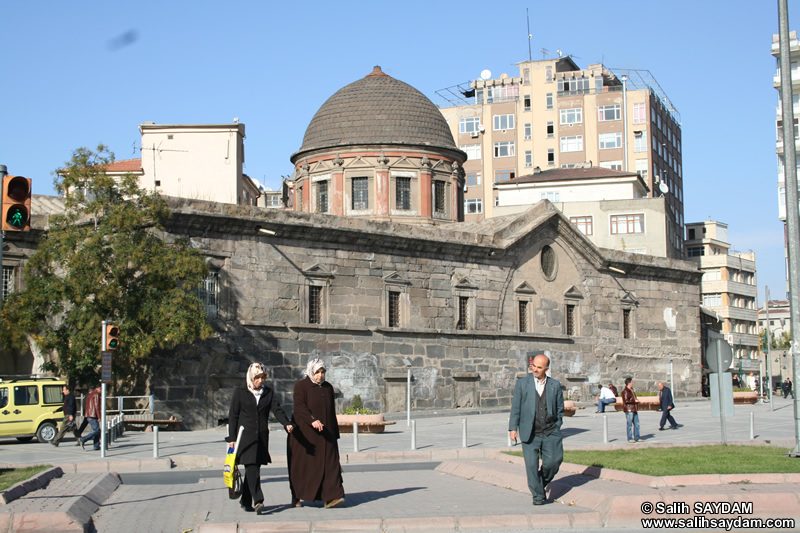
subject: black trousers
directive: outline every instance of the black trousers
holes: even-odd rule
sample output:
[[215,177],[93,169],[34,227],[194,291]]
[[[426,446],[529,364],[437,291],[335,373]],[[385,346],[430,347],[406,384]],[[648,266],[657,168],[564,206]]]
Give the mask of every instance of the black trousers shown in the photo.
[[263,502],[264,498],[261,488],[260,477],[260,465],[255,464],[253,465],[245,465],[245,473],[240,502],[242,505],[249,506],[255,503],[259,503]]

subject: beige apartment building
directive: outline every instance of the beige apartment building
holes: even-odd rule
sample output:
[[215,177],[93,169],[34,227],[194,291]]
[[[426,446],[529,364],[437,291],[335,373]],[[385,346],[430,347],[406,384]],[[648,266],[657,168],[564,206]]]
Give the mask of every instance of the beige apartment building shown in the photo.
[[759,352],[757,294],[756,259],[754,252],[742,253],[730,253],[731,246],[728,241],[728,224],[709,220],[703,222],[686,224],[686,246],[687,260],[697,262],[703,274],[701,284],[702,306],[715,312],[722,321],[722,333],[733,349],[734,357],[738,359],[752,359],[758,357]]
[[466,174],[464,209],[466,222],[495,216],[498,196],[493,186],[533,172],[534,167],[544,169],[581,167],[585,165],[640,173],[649,190],[649,197],[663,196],[668,215],[667,239],[670,247],[669,257],[683,257],[683,181],[680,115],[656,81],[646,70],[610,70],[600,63],[581,70],[569,56],[517,63],[519,71],[515,77],[503,74],[497,79],[484,70],[481,79],[437,91],[437,103],[446,119],[459,148],[469,156],[463,168]]

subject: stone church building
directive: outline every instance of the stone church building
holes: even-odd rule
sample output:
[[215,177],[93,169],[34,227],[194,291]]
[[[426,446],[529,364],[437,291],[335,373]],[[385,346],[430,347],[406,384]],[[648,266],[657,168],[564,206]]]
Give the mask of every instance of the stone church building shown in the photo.
[[292,209],[281,210],[170,197],[173,215],[164,238],[189,237],[212,269],[206,292],[215,337],[153,358],[150,390],[162,411],[180,416],[186,428],[213,427],[226,417],[232,387],[242,382],[247,365],[258,360],[270,368],[270,382],[286,403],[310,356],[326,360],[329,380],[338,391],[339,408],[346,407],[357,393],[369,408],[389,412],[405,411],[407,360],[412,372],[412,409],[509,408],[516,379],[526,372],[528,356],[543,352],[551,357],[551,374],[565,386],[565,397],[585,401],[597,395],[597,384],[634,376],[639,391],[654,390],[656,381],[667,379],[672,357],[677,396],[700,395],[701,347],[699,272],[694,263],[597,248],[551,204],[543,200],[522,213],[471,223],[463,223],[463,153],[457,148],[441,113],[423,94],[377,70],[340,90],[321,107],[309,126],[300,150],[290,157],[296,168]]

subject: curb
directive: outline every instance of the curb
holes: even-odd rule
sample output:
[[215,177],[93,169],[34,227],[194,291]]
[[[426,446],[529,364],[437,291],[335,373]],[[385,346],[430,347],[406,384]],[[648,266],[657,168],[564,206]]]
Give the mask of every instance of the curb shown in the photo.
[[57,466],[41,472],[26,480],[13,485],[7,489],[0,492],[0,499],[3,505],[7,504],[35,490],[45,487],[50,480],[62,476],[63,472],[62,468]]

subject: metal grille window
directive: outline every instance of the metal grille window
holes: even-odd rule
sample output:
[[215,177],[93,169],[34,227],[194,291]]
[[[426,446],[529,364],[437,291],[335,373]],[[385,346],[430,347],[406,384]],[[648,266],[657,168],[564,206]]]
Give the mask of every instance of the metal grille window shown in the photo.
[[201,301],[208,317],[214,318],[218,316],[219,296],[220,289],[219,280],[219,276],[217,272],[210,272],[206,278],[202,281],[200,286],[197,290],[197,296]]
[[528,302],[526,301],[519,301],[518,306],[519,332],[527,332],[528,330],[527,323],[528,325],[528,308],[527,310]]
[[623,332],[623,338],[627,339],[631,338],[631,326],[630,322],[631,316],[631,310],[627,309],[623,309],[623,322],[622,326]]
[[411,210],[411,178],[405,177],[396,177],[396,202],[398,210]]
[[460,330],[464,330],[468,329],[469,325],[469,297],[460,296],[458,299],[458,319],[456,329]]
[[317,192],[317,213],[328,213],[328,181],[321,181],[316,184]]
[[364,177],[352,178],[352,210],[364,210],[369,209],[369,201],[368,178]]
[[3,266],[2,273],[2,299],[3,301],[7,300],[8,296],[13,292],[14,286],[14,267]]
[[434,202],[435,213],[440,214],[445,214],[445,183],[442,181],[435,181],[434,186]]
[[309,311],[309,323],[316,324],[321,323],[321,296],[322,286],[311,286],[309,288],[308,296],[309,295],[308,307]]
[[388,294],[388,327],[400,327],[400,293],[391,291]]
[[566,307],[566,334],[571,336],[575,334],[575,305],[569,305],[569,303]]

